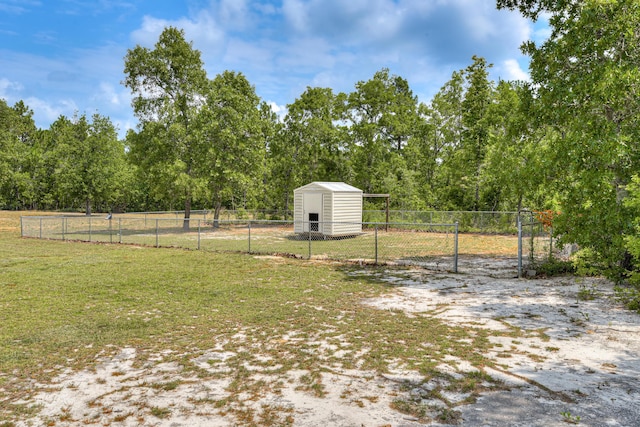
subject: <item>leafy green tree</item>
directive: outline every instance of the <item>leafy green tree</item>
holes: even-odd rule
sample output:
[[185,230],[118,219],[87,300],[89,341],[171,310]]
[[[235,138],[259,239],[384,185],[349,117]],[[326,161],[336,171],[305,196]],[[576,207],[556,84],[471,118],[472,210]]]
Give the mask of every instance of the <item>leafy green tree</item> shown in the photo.
[[[265,102],[261,102],[260,109],[264,154],[262,161],[261,168],[262,173],[261,180],[262,186],[256,197],[257,206],[262,209],[274,210],[278,210],[276,191],[277,183],[273,181],[273,171],[274,160],[270,153],[271,149],[279,140],[279,136],[282,126],[277,114],[270,105]],[[278,220],[278,217],[273,218]]]
[[4,100],[0,99],[0,206],[17,209],[33,206],[36,198],[36,190],[31,163],[38,136],[36,127],[32,117],[34,113],[21,101],[17,102],[13,107],[9,107]]
[[553,130],[552,159],[557,178],[555,187],[558,192],[562,211],[553,226],[565,242],[573,242],[593,250],[602,262],[612,278],[621,280],[632,267],[631,258],[625,246],[625,236],[634,233],[632,224],[637,212],[625,204],[628,185],[640,166],[640,147],[637,143],[640,136],[638,95],[640,88],[640,4],[635,0],[592,0],[555,2],[547,0],[497,0],[498,7],[519,9],[525,16],[535,19],[543,12],[548,13],[551,36],[539,45],[529,41],[522,49],[531,57],[531,76],[538,107],[539,126],[548,126]]
[[378,193],[388,191],[388,186],[393,177],[398,177],[398,170],[392,170],[392,165],[397,166],[402,163],[392,160],[396,156],[402,156],[402,152],[414,132],[417,118],[417,99],[413,94],[406,80],[401,77],[389,74],[388,68],[375,73],[373,79],[356,83],[356,90],[349,95],[347,120],[349,124],[349,133],[352,145],[351,153],[356,184],[366,193]]
[[328,88],[309,88],[288,107],[288,112],[278,135],[269,146],[269,155],[271,162],[271,174],[278,205],[286,211],[292,210],[293,189],[313,181],[349,181],[348,147],[345,140],[342,127],[338,124],[343,114],[346,95],[341,93],[336,95]]
[[92,204],[100,203],[104,206],[109,206],[117,200],[123,185],[122,179],[125,168],[124,145],[118,140],[116,128],[108,118],[95,114],[90,122],[84,115],[70,120],[63,116],[59,117],[51,126],[55,164],[55,190],[60,200],[68,206],[80,203],[84,206],[86,215],[91,215]]
[[471,210],[490,209],[495,205],[481,196],[492,195],[482,179],[487,176],[484,171],[485,159],[490,142],[490,130],[489,109],[493,101],[494,83],[488,79],[488,70],[491,66],[482,58],[473,56],[473,63],[464,70],[454,72],[451,79],[432,100],[431,121],[435,128],[433,133],[434,147],[437,153],[439,166],[436,180],[438,189],[437,204],[441,209]]
[[136,116],[140,122],[140,135],[128,138],[134,162],[148,171],[155,183],[156,195],[178,197],[178,192],[184,202],[185,217],[184,226],[188,229],[193,193],[204,185],[195,172],[199,157],[204,153],[198,116],[205,103],[208,82],[199,51],[184,39],[184,31],[168,26],[161,34],[153,50],[139,46],[129,50],[125,58],[125,84],[133,93],[132,105]]
[[492,102],[493,92],[493,84],[488,79],[488,70],[492,65],[486,63],[484,58],[473,56],[473,64],[466,68],[464,73],[467,83],[467,87],[462,104],[462,119],[463,129],[462,138],[463,144],[460,159],[469,169],[468,177],[470,177],[473,193],[471,207],[473,211],[488,207],[480,202],[482,169],[489,141],[489,132],[488,111]]
[[554,177],[548,163],[550,146],[547,128],[537,128],[530,119],[533,100],[529,85],[522,82],[499,81],[495,91],[494,102],[489,106],[488,115],[490,124],[489,145],[483,170],[483,181],[488,182],[488,188],[493,189],[496,199],[495,210],[520,211],[525,208],[536,211],[553,208],[553,191],[546,185]]
[[261,186],[265,153],[265,128],[262,107],[253,87],[242,73],[225,71],[214,79],[206,96],[206,102],[198,116],[198,136],[204,142],[201,146],[204,152],[198,154],[198,176],[203,176],[214,207],[214,221],[218,220],[221,208],[225,202],[232,200],[239,195],[245,195],[257,191]]
[[442,149],[444,148],[443,141],[438,134],[439,129],[435,122],[436,118],[435,111],[431,109],[429,105],[420,102],[417,111],[417,115],[415,123],[414,133],[407,143],[403,153],[403,157],[406,163],[406,169],[412,171],[415,188],[415,192],[414,196],[421,201],[420,204],[427,206],[433,206],[435,203],[435,191],[436,187],[434,181],[441,159]]
[[424,178],[429,180],[422,185],[430,186],[433,197],[431,206],[441,210],[458,209],[462,192],[460,183],[456,176],[455,168],[451,167],[455,155],[462,145],[463,126],[462,121],[462,102],[464,94],[464,77],[461,71],[456,71],[432,99],[429,107],[422,107],[421,111],[430,128],[424,128],[419,134],[422,148],[413,158],[422,160],[420,170],[425,170]]

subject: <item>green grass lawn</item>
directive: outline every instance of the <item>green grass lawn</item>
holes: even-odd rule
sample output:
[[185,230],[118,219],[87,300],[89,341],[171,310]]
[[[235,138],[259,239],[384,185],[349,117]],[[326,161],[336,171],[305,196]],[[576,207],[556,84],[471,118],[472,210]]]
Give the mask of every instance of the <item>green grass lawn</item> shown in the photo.
[[[159,249],[126,245],[94,244],[20,238],[18,213],[0,211],[0,419],[16,420],[27,410],[17,402],[34,391],[30,380],[46,383],[65,368],[79,369],[90,367],[98,354],[127,346],[136,347],[140,361],[164,350],[175,350],[188,369],[186,352],[196,355],[223,342],[226,351],[237,352],[237,371],[247,359],[260,366],[259,355],[240,351],[232,336],[242,332],[262,356],[266,355],[282,370],[303,369],[320,373],[329,361],[349,369],[355,362],[348,356],[332,356],[313,351],[319,339],[355,350],[368,348],[362,368],[385,373],[390,363],[401,364],[421,372],[426,378],[440,374],[434,368],[447,355],[457,355],[477,366],[492,364],[483,355],[490,346],[485,329],[470,330],[449,326],[427,315],[409,317],[401,313],[374,309],[361,304],[362,299],[381,295],[392,290],[389,286],[358,273],[353,266],[324,262],[178,249]],[[280,338],[294,331],[300,339],[294,346]],[[236,393],[255,384],[246,378]]]

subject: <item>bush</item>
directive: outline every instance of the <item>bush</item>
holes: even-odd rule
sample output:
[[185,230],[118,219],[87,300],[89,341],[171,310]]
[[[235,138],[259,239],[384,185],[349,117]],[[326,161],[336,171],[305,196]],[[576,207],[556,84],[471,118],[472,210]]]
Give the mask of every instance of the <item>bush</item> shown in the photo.
[[572,261],[576,274],[582,276],[595,276],[601,274],[605,267],[599,262],[599,258],[596,252],[589,248],[578,250],[572,257]]
[[637,285],[635,286],[615,286],[616,299],[622,303],[628,309],[640,313],[640,289]]
[[568,274],[572,274],[576,273],[576,269],[574,265],[571,261],[566,261],[554,258],[548,258],[541,262],[537,262],[532,264],[530,268],[536,271],[536,276],[549,277]]

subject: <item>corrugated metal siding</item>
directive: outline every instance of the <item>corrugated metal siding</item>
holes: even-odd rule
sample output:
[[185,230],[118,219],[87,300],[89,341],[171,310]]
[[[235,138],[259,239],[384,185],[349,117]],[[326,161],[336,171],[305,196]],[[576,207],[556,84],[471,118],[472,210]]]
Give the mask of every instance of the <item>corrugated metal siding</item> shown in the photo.
[[323,227],[322,227],[324,235],[333,235],[333,225],[334,199],[335,194],[329,191],[325,191],[323,197]]
[[355,233],[360,233],[362,230],[362,193],[334,193],[333,218],[334,223],[332,233],[334,235],[339,235]]
[[294,191],[294,233],[304,233],[303,212],[303,192]]

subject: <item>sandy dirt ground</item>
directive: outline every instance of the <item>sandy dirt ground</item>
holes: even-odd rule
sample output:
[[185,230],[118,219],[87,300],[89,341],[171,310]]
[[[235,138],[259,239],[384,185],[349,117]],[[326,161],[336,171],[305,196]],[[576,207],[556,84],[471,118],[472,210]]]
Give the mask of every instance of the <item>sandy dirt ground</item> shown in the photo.
[[[497,362],[498,369],[487,368],[487,373],[505,383],[505,390],[484,393],[476,402],[455,407],[461,414],[459,424],[466,426],[566,426],[572,424],[584,426],[640,426],[640,316],[624,310],[614,301],[612,284],[597,278],[518,279],[513,277],[514,265],[512,260],[462,260],[461,270],[474,273],[454,274],[428,271],[423,269],[371,273],[394,285],[385,297],[361,302],[383,310],[401,310],[410,315],[431,313],[450,324],[501,331],[514,327],[530,333],[521,338],[494,337],[496,351],[487,355]],[[46,425],[65,426],[95,425],[110,426],[226,426],[245,425],[234,411],[222,411],[215,405],[226,396],[230,380],[221,375],[216,380],[202,380],[188,373],[179,365],[165,361],[167,354],[160,354],[143,365],[135,363],[137,349],[121,348],[100,356],[95,367],[82,372],[66,371],[50,384],[41,384],[43,391],[27,403],[40,405],[41,410],[35,418],[16,424],[21,427]],[[304,371],[276,375],[264,369],[253,369],[252,376],[280,385],[277,393],[246,397],[262,425],[327,426],[398,426],[441,425],[435,422],[428,424],[391,409],[390,402],[401,395],[421,392],[401,388],[400,384],[410,381],[420,382],[420,374],[399,368],[383,375],[356,369],[348,371],[336,369],[323,375],[326,395],[319,397],[299,388]],[[233,356],[219,347],[198,355],[189,362],[213,373],[225,373],[225,359]],[[462,359],[442,366],[443,371],[473,370]],[[577,298],[580,292],[595,297],[587,301]],[[464,396],[451,395],[449,401],[463,400]]]
[[[477,265],[479,274],[456,275],[415,271],[413,279],[395,278],[391,272],[386,279],[399,284],[396,295],[369,303],[381,308],[395,308],[411,313],[433,310],[440,304],[447,304],[447,309],[437,316],[449,323],[459,325],[472,325],[497,330],[514,326],[526,331],[543,330],[549,340],[538,337],[519,339],[494,338],[505,350],[491,355],[504,369],[487,371],[494,377],[502,379],[511,386],[510,390],[485,394],[475,404],[460,406],[464,426],[564,426],[571,424],[590,426],[640,426],[640,316],[623,309],[615,302],[612,284],[602,279],[565,277],[549,279],[515,279],[509,260],[495,263],[476,259],[468,262],[464,269],[469,272],[469,262]],[[595,299],[586,301],[578,298],[579,292],[592,295]]]

